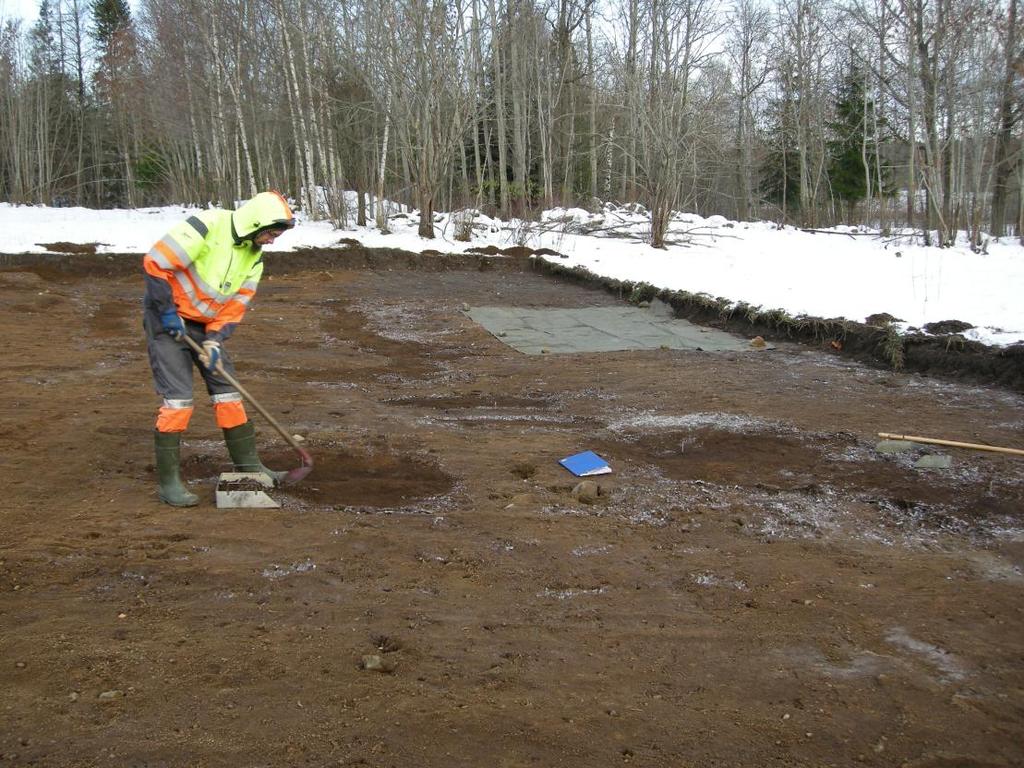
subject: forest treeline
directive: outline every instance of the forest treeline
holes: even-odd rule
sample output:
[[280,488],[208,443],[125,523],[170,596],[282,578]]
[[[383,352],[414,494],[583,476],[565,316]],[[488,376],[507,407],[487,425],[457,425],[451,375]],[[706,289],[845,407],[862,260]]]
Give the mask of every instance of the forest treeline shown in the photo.
[[[141,0],[132,10],[125,0],[42,0],[36,23],[5,19],[0,28],[0,198],[11,202],[102,207],[176,203],[229,205],[266,187],[284,191],[310,216],[338,222],[385,212],[371,201],[390,198],[422,210],[421,234],[432,236],[432,211],[473,209],[519,217],[556,205],[641,204],[651,215],[651,244],[662,245],[672,210],[775,220],[813,228],[841,222],[916,228],[929,243],[944,245],[965,229],[979,248],[987,236],[1022,233],[1020,138],[1024,75],[1017,0],[375,0]],[[348,210],[343,190],[358,190],[360,204]]]

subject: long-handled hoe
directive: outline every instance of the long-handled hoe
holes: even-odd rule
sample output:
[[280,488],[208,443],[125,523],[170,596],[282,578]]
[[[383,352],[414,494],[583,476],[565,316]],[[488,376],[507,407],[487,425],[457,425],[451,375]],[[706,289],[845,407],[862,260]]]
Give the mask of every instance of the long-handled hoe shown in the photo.
[[[222,364],[218,361],[217,372],[240,393],[245,400],[255,408],[299,455],[301,459],[301,465],[287,472],[281,482],[283,486],[293,484],[305,478],[313,468],[313,459],[310,453],[297,442],[281,425],[232,375],[225,371]],[[264,483],[259,477],[250,473],[223,473],[218,488],[218,506],[279,506],[263,493],[253,494],[244,491],[222,492],[221,486],[226,485],[225,479],[230,478],[229,483],[238,483],[244,479]],[[202,347],[186,335],[184,340],[198,355],[203,353]],[[253,500],[258,496],[264,497],[268,503]]]

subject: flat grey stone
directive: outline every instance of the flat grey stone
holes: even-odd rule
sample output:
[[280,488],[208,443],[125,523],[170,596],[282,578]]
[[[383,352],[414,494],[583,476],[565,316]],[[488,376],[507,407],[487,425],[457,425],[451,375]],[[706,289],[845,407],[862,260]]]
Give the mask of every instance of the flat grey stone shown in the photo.
[[914,448],[915,444],[909,441],[895,440],[882,440],[876,444],[875,449],[880,453],[899,453],[908,451]]
[[952,465],[952,460],[950,456],[946,455],[939,455],[929,454],[918,459],[914,466],[920,469],[949,469]]
[[469,317],[510,347],[526,354],[603,352],[633,350],[669,349],[720,352],[754,351],[747,340],[717,329],[696,326],[680,318],[675,318],[670,305],[660,301],[647,308],[619,305],[599,307],[567,308],[525,308],[490,306],[473,307],[467,311]]

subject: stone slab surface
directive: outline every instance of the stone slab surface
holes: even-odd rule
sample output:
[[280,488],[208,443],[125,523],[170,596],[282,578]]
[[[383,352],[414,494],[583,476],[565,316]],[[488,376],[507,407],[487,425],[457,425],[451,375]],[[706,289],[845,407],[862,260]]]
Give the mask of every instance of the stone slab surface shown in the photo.
[[467,312],[468,316],[506,344],[525,354],[602,352],[656,349],[662,348],[716,352],[731,351],[760,351],[751,346],[749,340],[720,330],[696,325],[665,312],[663,307],[642,308],[629,306],[570,308],[536,308],[485,306],[471,307]]

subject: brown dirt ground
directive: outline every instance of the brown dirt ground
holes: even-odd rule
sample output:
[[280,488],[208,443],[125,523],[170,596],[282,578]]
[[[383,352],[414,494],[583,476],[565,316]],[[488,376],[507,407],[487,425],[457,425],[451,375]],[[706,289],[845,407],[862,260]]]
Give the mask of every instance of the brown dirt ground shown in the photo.
[[[230,468],[209,408],[198,406],[185,446],[185,473],[204,503],[187,511],[163,506],[155,496],[150,432],[156,407],[140,330],[138,256],[92,273],[21,265],[0,269],[0,327],[6,340],[0,425],[0,765],[81,766],[769,766],[1007,766],[1024,764],[1024,483],[1021,458],[951,449],[952,470],[915,470],[912,455],[882,456],[873,450],[876,432],[887,431],[1023,447],[1024,402],[1018,393],[879,371],[796,345],[745,354],[660,351],[528,357],[509,349],[461,314],[462,304],[609,305],[614,297],[511,266],[479,270],[458,261],[428,270],[383,257],[364,269],[306,257],[302,270],[275,256],[253,310],[230,344],[242,382],[311,447],[317,466],[303,485],[276,493],[281,510],[222,510],[212,503],[217,474]],[[578,503],[558,458],[587,448],[601,453],[613,467],[595,504]],[[297,465],[297,457],[271,429],[260,424],[264,460],[279,469]],[[382,671],[362,668],[365,655],[380,656]]]

